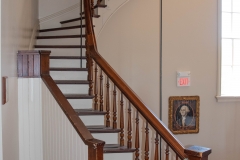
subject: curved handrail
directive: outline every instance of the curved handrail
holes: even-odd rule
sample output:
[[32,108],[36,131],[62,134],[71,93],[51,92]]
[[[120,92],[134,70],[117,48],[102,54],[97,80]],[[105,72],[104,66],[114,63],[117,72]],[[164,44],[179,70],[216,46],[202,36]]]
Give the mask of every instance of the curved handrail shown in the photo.
[[96,40],[93,27],[91,13],[91,7],[89,0],[84,0],[85,19],[86,23],[87,53],[91,56],[98,65],[113,82],[126,97],[135,107],[142,115],[148,122],[168,144],[178,155],[181,159],[187,158],[188,157],[184,152],[185,148],[183,146],[174,136],[170,131],[154,114],[138,97],[130,88],[124,81],[114,70],[105,60],[98,52],[97,47]]

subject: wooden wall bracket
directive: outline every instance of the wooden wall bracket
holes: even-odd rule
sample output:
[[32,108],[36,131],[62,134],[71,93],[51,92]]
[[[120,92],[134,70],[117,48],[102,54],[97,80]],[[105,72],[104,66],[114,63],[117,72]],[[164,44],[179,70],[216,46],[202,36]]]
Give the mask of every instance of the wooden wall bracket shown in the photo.
[[7,102],[7,96],[8,98],[7,93],[7,87],[8,89],[7,84],[7,78],[9,77],[2,77],[2,105],[6,104]]

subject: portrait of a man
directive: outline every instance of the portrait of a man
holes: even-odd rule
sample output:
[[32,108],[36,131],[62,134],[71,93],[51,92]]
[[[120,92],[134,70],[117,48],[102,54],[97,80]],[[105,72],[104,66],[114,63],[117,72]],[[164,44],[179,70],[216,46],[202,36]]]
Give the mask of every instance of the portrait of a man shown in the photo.
[[193,115],[193,113],[194,112],[190,111],[189,106],[188,106],[184,104],[185,105],[180,106],[179,108],[179,112],[180,113],[176,112],[176,121],[177,121],[176,123],[180,126],[182,127],[195,126],[195,122],[194,118],[195,119]]
[[199,96],[175,96],[169,98],[169,129],[175,134],[198,133],[199,131],[199,105],[200,103]]

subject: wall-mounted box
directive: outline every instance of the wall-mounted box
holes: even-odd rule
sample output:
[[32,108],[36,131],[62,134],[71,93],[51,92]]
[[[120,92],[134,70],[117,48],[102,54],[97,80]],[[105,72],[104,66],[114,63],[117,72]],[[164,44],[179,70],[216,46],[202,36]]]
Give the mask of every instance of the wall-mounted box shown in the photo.
[[33,78],[41,77],[40,76],[40,56],[39,51],[18,51],[17,57],[18,65],[18,77]]
[[191,75],[190,71],[184,71],[182,72],[177,72],[177,86],[179,87],[190,86],[190,81],[191,83],[190,79],[190,75]]

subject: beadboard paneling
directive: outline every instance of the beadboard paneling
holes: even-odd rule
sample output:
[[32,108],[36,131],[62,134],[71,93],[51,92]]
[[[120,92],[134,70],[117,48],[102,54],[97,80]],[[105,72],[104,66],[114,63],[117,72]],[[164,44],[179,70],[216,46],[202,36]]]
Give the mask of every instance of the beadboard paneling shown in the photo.
[[42,153],[42,117],[41,94],[41,79],[39,78],[19,78],[18,81],[18,98],[19,120],[19,160],[43,160]]
[[87,160],[88,158],[88,148],[83,142],[61,109],[48,89],[42,81],[42,95],[43,129],[43,159],[46,160]]

